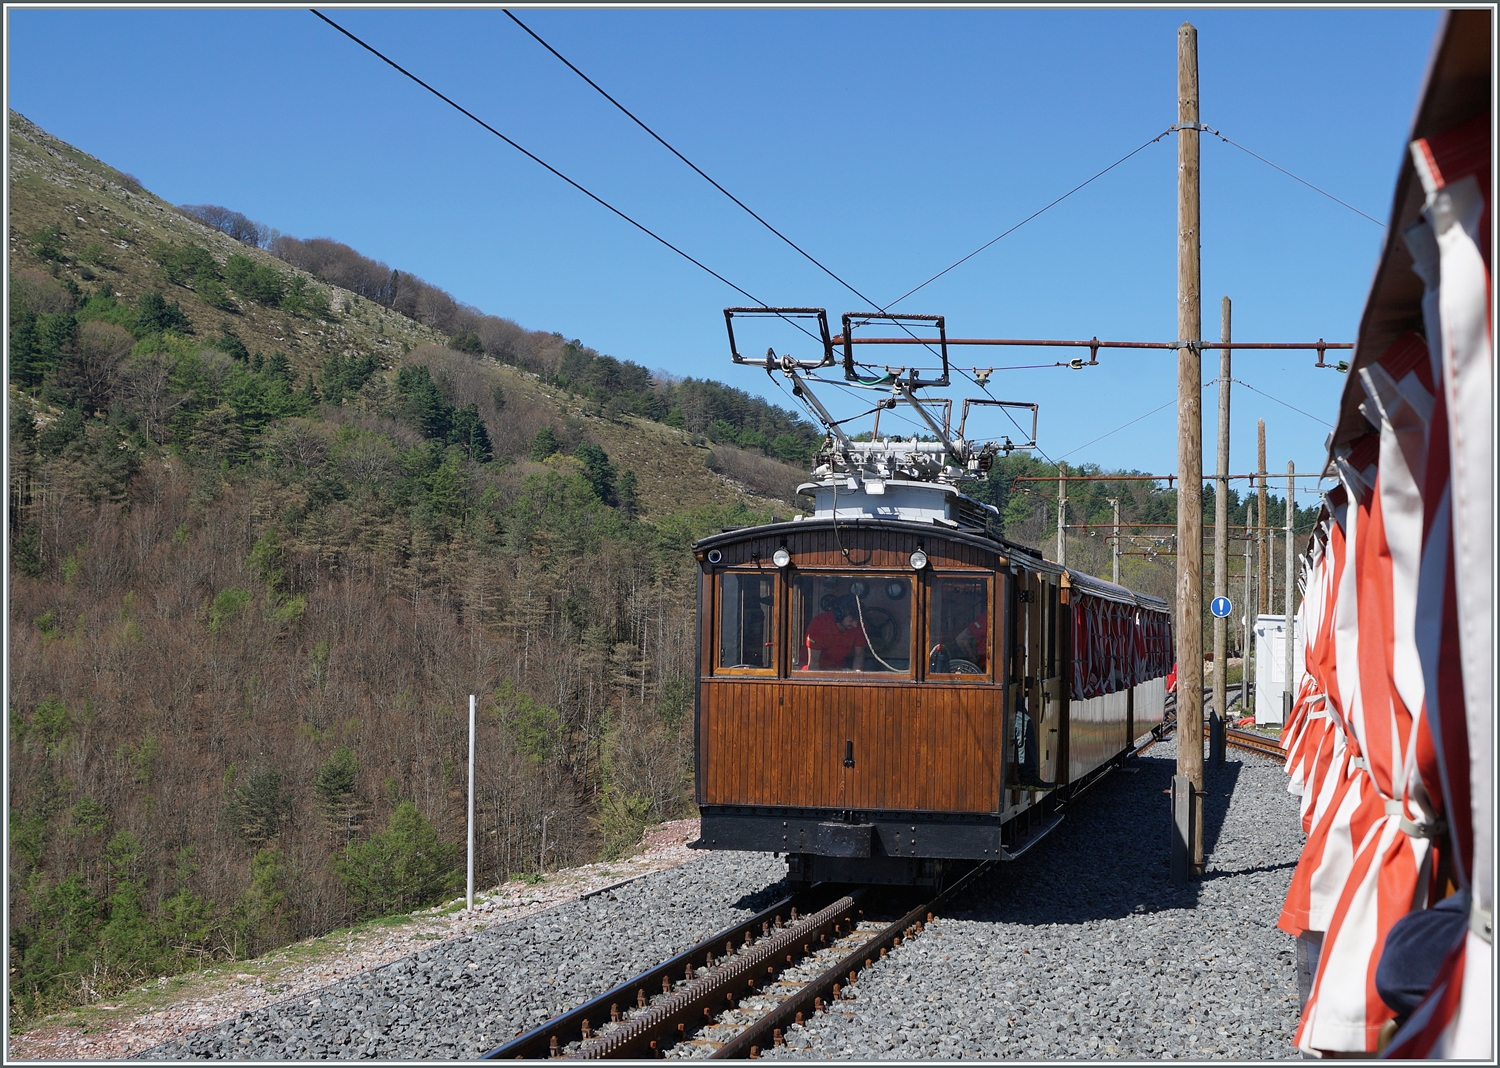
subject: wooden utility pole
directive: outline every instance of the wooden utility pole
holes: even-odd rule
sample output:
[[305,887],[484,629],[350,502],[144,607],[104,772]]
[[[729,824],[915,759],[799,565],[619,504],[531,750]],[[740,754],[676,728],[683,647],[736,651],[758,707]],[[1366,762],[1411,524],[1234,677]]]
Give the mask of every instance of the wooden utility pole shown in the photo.
[[1257,598],[1258,614],[1268,614],[1272,611],[1268,585],[1265,580],[1268,573],[1269,553],[1267,519],[1268,515],[1266,442],[1265,423],[1263,419],[1258,421],[1257,472],[1258,502],[1257,513],[1259,520],[1257,583],[1258,594]]
[[[1221,342],[1218,393],[1217,457],[1215,492],[1214,593],[1215,599],[1229,596],[1227,548],[1231,354],[1231,300],[1225,295],[1221,302]],[[1226,755],[1227,685],[1227,617],[1215,616],[1213,622],[1214,665],[1213,696],[1210,749],[1214,767],[1223,767]]]
[[1060,566],[1066,566],[1066,545],[1065,536],[1067,507],[1066,490],[1066,463],[1059,463],[1058,485],[1059,489],[1057,520],[1057,561]]
[[1112,558],[1112,580],[1115,585],[1120,585],[1120,561],[1121,557],[1120,534],[1120,498],[1112,498],[1108,500],[1112,507],[1113,521]]
[[1275,607],[1275,574],[1277,529],[1269,526],[1267,538],[1268,542],[1267,553],[1268,565],[1264,571],[1266,588],[1264,595],[1267,605],[1267,612],[1273,614]]
[[1243,612],[1243,633],[1241,700],[1243,716],[1253,714],[1249,697],[1254,636],[1255,606],[1253,575],[1255,544],[1250,532],[1254,524],[1254,501],[1250,499],[1247,503],[1245,557],[1245,592]]
[[1199,95],[1196,28],[1185,22],[1178,30],[1178,326],[1178,457],[1176,627],[1178,762],[1173,784],[1172,882],[1183,883],[1202,871],[1203,854],[1201,801],[1204,785],[1202,682],[1202,476]]
[[1293,677],[1295,653],[1295,608],[1294,549],[1293,545],[1295,512],[1295,464],[1289,461],[1287,472],[1287,501],[1284,537],[1285,545],[1285,630],[1286,642],[1284,658],[1284,683],[1282,701],[1282,720],[1283,726],[1289,721],[1295,694],[1295,681]]

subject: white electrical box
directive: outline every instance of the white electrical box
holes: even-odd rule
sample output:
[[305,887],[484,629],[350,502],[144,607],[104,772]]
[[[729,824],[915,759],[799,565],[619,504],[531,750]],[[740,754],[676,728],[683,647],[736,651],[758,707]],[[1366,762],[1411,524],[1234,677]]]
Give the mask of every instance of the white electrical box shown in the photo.
[[[1254,712],[1256,724],[1281,724],[1283,720],[1283,693],[1284,689],[1286,625],[1284,615],[1258,615],[1255,625],[1254,674],[1255,689]],[[1292,690],[1295,696],[1295,685],[1303,670],[1304,638],[1301,617],[1296,617],[1295,622],[1296,632],[1294,645]]]

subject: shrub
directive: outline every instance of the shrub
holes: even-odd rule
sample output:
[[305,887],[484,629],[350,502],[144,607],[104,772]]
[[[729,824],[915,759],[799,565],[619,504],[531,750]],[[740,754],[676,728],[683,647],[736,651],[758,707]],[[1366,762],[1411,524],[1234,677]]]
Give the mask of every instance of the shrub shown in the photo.
[[556,436],[550,427],[543,426],[536,435],[531,445],[530,456],[533,461],[542,462],[560,451]]
[[31,236],[32,243],[31,248],[32,253],[42,260],[60,262],[66,259],[62,249],[63,237],[61,227],[55,224],[34,232]]
[[336,864],[337,872],[348,893],[357,919],[406,911],[435,902],[458,885],[462,875],[453,862],[459,848],[440,841],[433,826],[419,813],[413,801],[402,801],[391,815],[387,829],[349,846],[343,859]]
[[168,303],[161,293],[153,290],[142,295],[138,302],[137,317],[141,336],[145,337],[168,332],[188,335],[193,332],[191,323],[176,301]]
[[228,284],[244,297],[271,306],[278,306],[287,292],[287,283],[282,274],[269,265],[258,265],[247,256],[237,253],[229,256],[223,268],[223,277]]

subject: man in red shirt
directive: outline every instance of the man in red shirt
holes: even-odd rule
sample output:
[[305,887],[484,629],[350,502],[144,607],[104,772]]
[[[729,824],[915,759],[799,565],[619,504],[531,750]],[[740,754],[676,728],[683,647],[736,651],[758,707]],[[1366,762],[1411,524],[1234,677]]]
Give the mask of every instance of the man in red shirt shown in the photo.
[[866,644],[858,616],[858,608],[853,597],[846,596],[840,599],[833,608],[814,617],[809,623],[805,633],[806,662],[803,670],[826,671],[863,670]]
[[968,659],[982,671],[987,670],[988,638],[987,634],[988,624],[988,610],[983,610],[975,620],[954,637],[954,646],[964,659]]

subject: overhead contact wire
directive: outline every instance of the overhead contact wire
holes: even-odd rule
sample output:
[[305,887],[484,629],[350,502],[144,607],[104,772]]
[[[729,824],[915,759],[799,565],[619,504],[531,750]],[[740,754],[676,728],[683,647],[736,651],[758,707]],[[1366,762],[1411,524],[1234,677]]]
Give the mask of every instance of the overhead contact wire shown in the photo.
[[621,219],[758,305],[767,306],[765,302],[728,279],[608,202],[522,146],[357,36],[315,9],[309,9],[313,14],[358,45],[539,165]]

